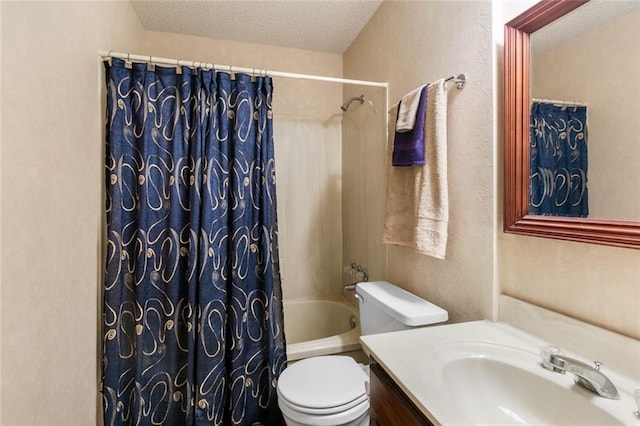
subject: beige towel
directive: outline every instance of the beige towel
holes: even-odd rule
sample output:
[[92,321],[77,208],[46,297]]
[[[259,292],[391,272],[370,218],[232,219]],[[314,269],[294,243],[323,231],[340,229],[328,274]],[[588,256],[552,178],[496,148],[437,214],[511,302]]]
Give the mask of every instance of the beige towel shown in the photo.
[[413,131],[416,121],[416,116],[421,96],[421,91],[424,86],[422,86],[404,95],[401,100],[397,117],[395,131],[400,133],[405,132]]
[[[391,167],[391,160],[393,146],[394,126],[389,126],[387,146],[387,191],[383,243],[413,247],[417,252],[441,259],[445,258],[447,241],[448,223],[447,153],[447,95],[443,78],[429,85],[427,92],[427,103],[425,123],[425,148],[426,162],[425,166],[399,167]],[[397,106],[389,112],[391,117],[395,116]]]

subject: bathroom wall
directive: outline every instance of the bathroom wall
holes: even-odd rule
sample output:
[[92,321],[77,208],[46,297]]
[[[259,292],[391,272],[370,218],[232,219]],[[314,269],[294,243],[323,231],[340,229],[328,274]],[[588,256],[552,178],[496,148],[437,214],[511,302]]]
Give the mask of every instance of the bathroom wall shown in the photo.
[[[404,93],[425,82],[460,72],[468,73],[469,82],[464,90],[449,89],[449,155],[450,236],[446,259],[442,261],[414,254],[411,249],[391,246],[387,248],[388,279],[448,309],[453,322],[495,317],[495,294],[504,293],[635,338],[640,338],[640,251],[504,234],[502,230],[502,132],[503,96],[502,85],[504,24],[537,2],[533,0],[518,1],[466,2],[462,8],[460,2],[384,2],[380,8],[344,56],[344,77],[390,82],[390,104],[396,103]],[[386,249],[376,242],[376,234],[381,236],[379,219],[367,219],[366,233],[370,241],[367,248],[378,255]],[[361,212],[349,210],[344,222],[345,229],[364,220]],[[354,185],[366,186],[366,179],[373,174],[378,186],[384,170],[379,168],[362,175]],[[361,203],[379,200],[384,191],[382,186],[378,193],[362,196]],[[345,139],[343,164],[349,164],[354,157]],[[370,151],[372,161],[378,161],[383,153],[381,146],[375,145],[376,152]],[[357,149],[369,149],[368,138],[362,137]],[[345,98],[356,94],[353,90],[345,88]]]
[[[453,322],[491,317],[493,308],[495,211],[494,171],[495,167],[493,123],[491,4],[487,2],[459,2],[437,1],[411,2],[385,1],[344,55],[344,77],[389,82],[390,104],[397,103],[403,94],[427,82],[464,72],[468,79],[466,88],[460,91],[451,84],[448,90],[448,160],[450,213],[448,246],[446,260],[440,260],[415,254],[412,249],[394,246],[385,247],[381,244],[382,214],[379,209],[372,219],[360,210],[352,209],[344,220],[345,230],[356,225],[362,228],[362,221],[369,220],[366,230],[368,248],[376,262],[387,249],[387,279],[447,309]],[[344,139],[344,174],[351,173],[354,186],[366,187],[368,179],[374,179],[377,192],[356,191],[344,197],[362,197],[361,204],[377,204],[383,210],[385,188],[384,143],[363,136],[356,141]],[[348,172],[358,151],[367,153],[370,165],[366,173]],[[354,94],[354,89],[345,89],[345,98]]]
[[[362,173],[354,167],[343,173],[356,176],[345,198],[355,204],[346,211],[345,226],[359,225],[351,242],[366,235],[366,244],[352,246],[346,259],[367,262],[374,279],[387,278],[449,310],[453,321],[492,317],[493,289],[499,279],[503,292],[640,339],[640,251],[502,234],[500,178],[501,121],[502,24],[525,8],[506,2],[468,2],[385,2],[345,56],[202,39],[143,31],[129,2],[4,2],[0,3],[1,51],[1,118],[0,189],[2,204],[0,254],[1,425],[84,425],[97,423],[98,335],[102,193],[102,67],[96,52],[102,49],[327,75],[341,75],[343,63],[346,77],[390,82],[391,104],[419,84],[460,72],[468,73],[468,86],[463,90],[449,89],[449,177],[451,213],[449,247],[444,261],[416,255],[409,249],[381,245],[375,234],[381,234],[380,194],[384,194],[384,170],[377,153],[384,154],[379,125],[366,105],[353,105],[348,114],[365,114],[366,133],[346,149],[344,164],[371,155]],[[294,85],[294,80],[276,80],[275,98],[278,114],[332,119],[343,99],[340,86],[321,83]],[[349,87],[344,95],[365,93],[381,111],[384,94],[358,87]],[[505,16],[492,31],[491,13]],[[285,293],[299,283],[288,281],[285,270]]]
[[[588,192],[589,217],[625,220],[640,220],[640,143],[638,143],[640,106],[640,54],[635,53],[640,42],[640,9],[591,28],[590,32],[574,38],[551,50],[540,52],[534,51],[532,58],[532,96],[537,98],[558,99],[584,102],[588,104]],[[585,58],[599,58],[595,60],[585,61]],[[536,46],[536,40],[532,39],[532,46]]]
[[[499,279],[501,292],[584,321],[639,339],[640,335],[640,250],[616,248],[597,245],[512,235],[498,232],[498,243]],[[498,53],[495,66],[497,72],[496,115],[501,121],[502,83],[501,79],[503,40],[503,25],[535,3],[531,1],[494,2],[493,14],[496,21],[494,27],[495,48]],[[496,145],[502,149],[502,135],[499,130]],[[498,218],[502,217],[501,204]]]
[[2,113],[2,155],[0,164],[2,188],[1,290],[2,390],[2,425],[88,425],[96,423],[98,396],[98,283],[100,279],[99,246],[101,228],[103,151],[101,100],[102,65],[97,55],[99,49],[135,50],[142,29],[129,3],[41,2],[6,2],[1,2],[2,82],[0,101]]
[[[140,54],[204,61],[251,68],[258,68],[279,71],[340,77],[342,73],[342,55],[335,53],[321,52],[221,40],[216,40],[179,34],[145,31],[140,41],[141,45]],[[341,111],[339,107],[342,103],[342,89],[339,84],[333,83],[274,77],[274,114],[299,117],[314,118],[323,121],[340,116]]]
[[[98,372],[100,344],[98,331],[100,302],[103,163],[103,70],[98,50],[112,50],[313,74],[342,76],[342,55],[147,32],[141,27],[130,2],[4,2],[0,4],[2,50],[1,139],[2,226],[1,253],[1,389],[2,425],[93,425],[99,420]],[[296,115],[323,122],[339,119],[342,91],[341,85],[274,78],[276,116]],[[290,270],[285,270],[285,293],[293,292],[302,296],[309,283],[287,280]],[[286,149],[277,151],[278,161],[285,163],[305,162]],[[334,187],[337,177],[321,175],[314,186]],[[342,260],[337,252],[333,274],[337,292]],[[332,160],[340,164],[339,140],[330,144]],[[333,220],[338,223],[342,211],[338,204]],[[284,194],[280,203],[286,207],[287,200]]]

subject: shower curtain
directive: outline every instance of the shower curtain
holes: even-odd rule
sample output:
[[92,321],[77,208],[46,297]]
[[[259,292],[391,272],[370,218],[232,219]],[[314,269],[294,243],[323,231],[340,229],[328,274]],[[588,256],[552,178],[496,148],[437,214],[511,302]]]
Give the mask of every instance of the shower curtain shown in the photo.
[[537,215],[580,217],[587,217],[589,213],[588,204],[587,173],[588,168],[587,147],[587,106],[567,106],[541,102],[532,102],[530,124],[530,194],[529,213]]
[[107,86],[106,165],[106,204],[107,238],[103,314],[103,383],[104,420],[106,425],[225,425],[276,424],[281,420],[276,398],[276,382],[286,363],[278,258],[270,77],[235,75],[199,69],[154,67],[113,58],[110,64],[105,62]]

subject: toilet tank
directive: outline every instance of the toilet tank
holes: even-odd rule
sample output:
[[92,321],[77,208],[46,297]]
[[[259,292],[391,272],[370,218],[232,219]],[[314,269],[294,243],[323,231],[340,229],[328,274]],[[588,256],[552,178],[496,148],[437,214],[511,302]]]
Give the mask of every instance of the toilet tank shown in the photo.
[[444,322],[448,319],[447,311],[425,300],[386,281],[379,281],[375,282],[365,282],[356,284],[356,293],[359,301],[361,330],[362,335],[374,334],[402,330]]

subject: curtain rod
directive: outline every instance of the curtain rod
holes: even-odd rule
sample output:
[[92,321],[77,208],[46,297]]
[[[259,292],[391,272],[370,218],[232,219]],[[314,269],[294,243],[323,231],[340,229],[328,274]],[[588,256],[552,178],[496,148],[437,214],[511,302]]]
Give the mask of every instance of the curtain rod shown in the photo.
[[531,102],[537,102],[541,103],[552,104],[562,106],[582,106],[586,107],[589,106],[585,103],[581,102],[567,101],[559,100],[555,100],[539,98],[533,98],[532,97]]
[[258,75],[287,78],[312,80],[338,83],[380,87],[388,88],[388,82],[379,82],[360,80],[356,80],[333,77],[303,74],[277,71],[253,68],[241,67],[193,61],[165,58],[134,54],[109,51],[99,51],[99,55],[102,59],[117,58],[132,62],[146,63],[171,66],[184,66],[192,68],[200,67],[206,69],[212,69],[218,71],[224,71],[232,73],[243,73],[253,75]]

